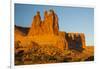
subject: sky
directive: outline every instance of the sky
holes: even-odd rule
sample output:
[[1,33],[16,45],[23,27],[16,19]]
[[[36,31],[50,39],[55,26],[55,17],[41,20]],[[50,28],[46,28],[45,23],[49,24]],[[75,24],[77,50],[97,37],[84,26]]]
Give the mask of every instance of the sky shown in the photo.
[[86,45],[90,46],[88,45],[94,45],[94,10],[93,8],[79,7],[63,6],[56,6],[44,5],[40,5],[24,4],[15,4],[15,10],[14,8],[15,14],[14,12],[15,18],[14,16],[15,21],[15,25],[25,27],[30,27],[32,22],[33,17],[35,16],[37,11],[40,11],[40,14],[43,21],[44,13],[45,10],[50,11],[48,10],[53,9],[56,14],[58,15],[59,29],[60,31],[71,32],[76,32],[83,33],[85,34],[86,44]]

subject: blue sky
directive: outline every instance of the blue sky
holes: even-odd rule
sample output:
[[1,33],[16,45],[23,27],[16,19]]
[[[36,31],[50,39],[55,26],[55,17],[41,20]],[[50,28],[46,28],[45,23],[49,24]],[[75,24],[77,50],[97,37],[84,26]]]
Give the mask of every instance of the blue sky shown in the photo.
[[59,20],[59,29],[60,31],[73,32],[77,32],[81,33],[81,32],[85,34],[86,38],[86,44],[89,45],[94,45],[94,9],[92,8],[79,7],[75,7],[63,6],[64,7],[58,6],[53,6],[43,5],[39,5],[23,4],[15,4],[15,24],[19,26],[28,27],[30,27],[32,22],[32,18],[33,18],[37,11],[40,11],[41,16],[42,20],[44,16],[44,12],[45,10],[50,11],[48,10],[53,9],[58,16]]

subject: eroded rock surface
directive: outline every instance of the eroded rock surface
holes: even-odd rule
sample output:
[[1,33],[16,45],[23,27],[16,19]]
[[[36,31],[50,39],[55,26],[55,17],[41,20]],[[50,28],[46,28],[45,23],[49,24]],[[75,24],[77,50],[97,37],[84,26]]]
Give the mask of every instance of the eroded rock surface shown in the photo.
[[33,18],[32,24],[29,30],[27,35],[22,37],[22,36],[20,37],[19,35],[19,38],[17,38],[18,32],[17,35],[15,31],[15,41],[19,40],[17,41],[20,41],[24,45],[29,42],[27,41],[31,42],[29,43],[34,42],[41,46],[45,45],[49,45],[56,46],[56,47],[62,49],[60,50],[75,49],[77,50],[78,49],[82,50],[81,49],[85,48],[86,44],[85,46],[85,35],[82,33],[68,33],[61,31],[59,31],[58,17],[56,13],[52,10],[48,10],[50,11],[45,11],[44,14],[44,18],[42,21],[41,18],[39,10]]

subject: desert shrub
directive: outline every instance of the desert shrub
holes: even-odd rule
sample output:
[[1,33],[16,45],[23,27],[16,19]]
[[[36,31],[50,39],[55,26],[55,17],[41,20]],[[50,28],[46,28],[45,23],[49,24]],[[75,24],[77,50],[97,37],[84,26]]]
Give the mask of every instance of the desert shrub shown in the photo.
[[[39,64],[44,63],[49,63],[64,62],[68,62],[79,61],[83,61],[88,58],[87,57],[86,55],[88,54],[86,51],[80,52],[76,50],[69,50],[71,49],[65,50],[60,50],[62,49],[55,47],[57,46],[49,45],[38,45],[38,44],[34,42],[32,42],[24,44],[26,45],[25,48],[29,49],[25,52],[26,51],[15,54],[15,61],[16,65],[21,64],[36,64],[41,63]],[[17,42],[15,45],[18,47],[16,49],[20,48],[20,44],[21,46],[20,42]],[[30,49],[27,48],[30,47]],[[91,59],[90,57],[89,59]]]
[[[49,45],[48,46],[46,45],[44,46],[36,46],[32,48],[34,49],[32,49],[30,54],[26,54],[31,56],[28,57],[32,59],[33,63],[42,63],[45,62],[43,63],[49,62],[56,61],[54,62],[61,61],[62,56],[61,52],[62,53],[59,48],[58,50],[56,47]],[[26,57],[24,54],[24,59]]]
[[84,60],[87,61],[94,61],[94,56],[91,56],[86,59]]
[[15,53],[15,65],[23,64],[22,58],[23,60],[24,51],[22,50],[17,53]]

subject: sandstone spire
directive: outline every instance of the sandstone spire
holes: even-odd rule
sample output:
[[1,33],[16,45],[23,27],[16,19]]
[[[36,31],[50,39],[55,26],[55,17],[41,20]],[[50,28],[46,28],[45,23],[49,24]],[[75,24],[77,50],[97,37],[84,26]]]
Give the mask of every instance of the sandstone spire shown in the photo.
[[36,35],[40,34],[41,30],[41,19],[39,10],[35,16],[34,16],[30,30],[28,35],[30,36],[35,35]]
[[[32,37],[37,36],[37,38],[39,41],[38,42],[42,40],[47,41],[49,41],[49,43],[53,41],[53,40],[56,41],[52,43],[55,43],[53,45],[63,49],[80,49],[85,48],[86,44],[85,46],[85,35],[82,33],[72,33],[60,32],[59,30],[58,17],[56,13],[51,9],[52,10],[46,11],[44,13],[44,20],[41,20],[40,12],[38,11],[34,17],[32,23],[32,25],[30,29],[28,34],[30,38],[31,35]],[[38,36],[39,34],[40,36],[41,37]],[[55,44],[56,42],[56,46]],[[54,39],[51,39],[52,38]]]
[[44,19],[42,22],[39,10],[36,15],[34,17],[32,22],[32,26],[29,32],[29,35],[32,36],[36,35],[47,34],[58,35],[59,28],[58,23],[58,15],[57,17],[56,12],[55,14],[53,10],[48,11],[50,12],[45,11],[44,14]]

